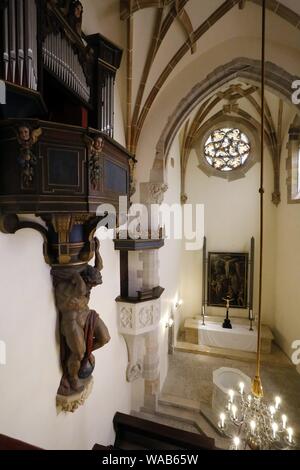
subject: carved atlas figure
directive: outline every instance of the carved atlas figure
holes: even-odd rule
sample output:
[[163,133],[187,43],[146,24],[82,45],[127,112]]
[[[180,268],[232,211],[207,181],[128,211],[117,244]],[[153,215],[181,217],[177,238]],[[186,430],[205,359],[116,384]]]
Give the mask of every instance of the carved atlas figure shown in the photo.
[[94,310],[90,310],[88,305],[92,288],[102,284],[101,270],[103,266],[101,257],[99,253],[99,241],[95,239],[96,248],[95,267],[88,265],[83,271],[79,272],[74,269],[52,269],[52,273],[55,292],[56,303],[60,316],[61,350],[61,360],[63,371],[63,375],[60,386],[58,390],[58,395],[70,395],[76,392],[81,392],[84,388],[84,384],[81,379],[86,379],[91,376],[95,363],[95,359],[92,352],[100,348],[110,341],[110,336],[107,327]]

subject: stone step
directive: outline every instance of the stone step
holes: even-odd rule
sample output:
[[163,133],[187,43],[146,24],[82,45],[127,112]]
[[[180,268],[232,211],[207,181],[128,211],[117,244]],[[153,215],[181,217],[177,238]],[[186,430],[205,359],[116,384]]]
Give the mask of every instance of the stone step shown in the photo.
[[159,404],[162,404],[168,406],[172,406],[177,407],[181,409],[190,410],[195,412],[199,412],[200,408],[200,401],[196,401],[164,393],[162,393],[159,398]]
[[215,416],[212,409],[203,403],[193,401],[171,395],[163,394],[159,397],[157,414],[161,416],[175,417],[180,422],[187,422],[197,428],[199,432],[214,439],[217,447],[221,449],[228,449],[228,440],[222,436],[218,428]]
[[[218,348],[190,343],[183,341],[177,341],[174,347],[174,351],[177,352],[190,353],[214,357],[222,357],[226,359],[235,360],[242,362],[251,363],[255,363],[256,359],[256,353],[233,350]],[[285,355],[276,344],[273,344],[272,350],[272,354],[262,354],[261,359],[262,363],[268,365],[276,365],[276,367],[289,367],[293,368],[292,363],[287,361],[287,357]]]

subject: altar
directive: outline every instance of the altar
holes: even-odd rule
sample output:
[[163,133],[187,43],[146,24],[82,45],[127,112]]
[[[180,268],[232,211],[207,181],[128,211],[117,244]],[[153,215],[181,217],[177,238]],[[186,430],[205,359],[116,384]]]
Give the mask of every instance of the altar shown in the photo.
[[234,349],[251,352],[255,352],[257,348],[257,330],[251,331],[244,325],[233,325],[232,329],[224,329],[221,324],[217,324],[211,323],[212,324],[201,325],[198,331],[199,337],[198,343],[203,345],[226,349]]
[[[202,320],[192,319],[186,319],[184,325],[185,337],[185,341],[191,343],[216,348],[236,350],[255,353],[257,348],[257,330],[254,326],[254,331],[250,331],[249,324],[237,323],[232,323],[232,329],[226,329],[222,328],[222,321],[218,322],[215,322],[207,320],[203,326],[202,324]],[[270,354],[273,337],[272,333],[268,326],[264,325],[262,327],[262,352]]]

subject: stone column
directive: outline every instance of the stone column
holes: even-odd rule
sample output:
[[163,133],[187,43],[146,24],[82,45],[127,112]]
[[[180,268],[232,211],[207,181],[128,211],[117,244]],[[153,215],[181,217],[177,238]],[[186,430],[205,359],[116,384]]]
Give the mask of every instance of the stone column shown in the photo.
[[144,371],[143,375],[145,380],[144,408],[151,411],[155,411],[157,408],[158,397],[160,389],[159,350],[159,333],[158,328],[154,331],[149,333],[145,336],[145,346],[144,367]]
[[[156,411],[160,385],[159,343],[159,328],[155,329],[145,335],[145,352],[143,368],[143,376],[145,380],[145,384],[144,405],[145,409],[152,411]],[[160,234],[160,222],[157,210],[151,214],[151,206],[156,204],[156,210],[162,204],[165,193],[167,189],[167,185],[161,182],[150,182],[140,184],[141,203],[147,206],[149,217],[149,228],[153,238],[159,238]],[[160,285],[159,272],[159,256],[157,250],[151,250],[140,253],[140,258],[143,264],[142,284],[144,289],[150,289]],[[161,310],[160,303],[158,303],[159,312],[157,312],[157,316],[161,317]]]

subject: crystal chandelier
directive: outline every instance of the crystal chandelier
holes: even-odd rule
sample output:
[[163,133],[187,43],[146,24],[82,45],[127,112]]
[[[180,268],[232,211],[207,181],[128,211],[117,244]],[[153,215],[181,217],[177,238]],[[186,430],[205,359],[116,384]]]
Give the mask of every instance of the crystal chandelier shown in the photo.
[[261,350],[261,324],[262,302],[262,288],[264,229],[264,141],[265,115],[265,50],[266,0],[262,0],[262,49],[261,98],[261,164],[260,187],[259,191],[260,195],[260,263],[259,286],[259,301],[257,331],[257,341],[256,374],[253,380],[250,394],[245,393],[245,384],[241,382],[238,391],[229,390],[228,397],[228,402],[225,411],[220,414],[218,426],[222,434],[232,440],[230,450],[269,450],[274,449],[283,450],[295,448],[294,430],[289,426],[287,415],[281,413],[281,399],[278,395],[272,403],[268,405],[263,398],[263,389],[260,376]]
[[228,395],[228,402],[225,411],[220,414],[218,426],[223,435],[232,439],[230,450],[285,450],[295,448],[294,431],[290,426],[286,415],[281,413],[281,399],[278,395],[275,399],[274,403],[269,406],[264,402],[262,393],[259,397],[252,388],[252,394],[247,395],[245,392],[245,385],[241,382],[239,385],[239,391],[229,390]]

